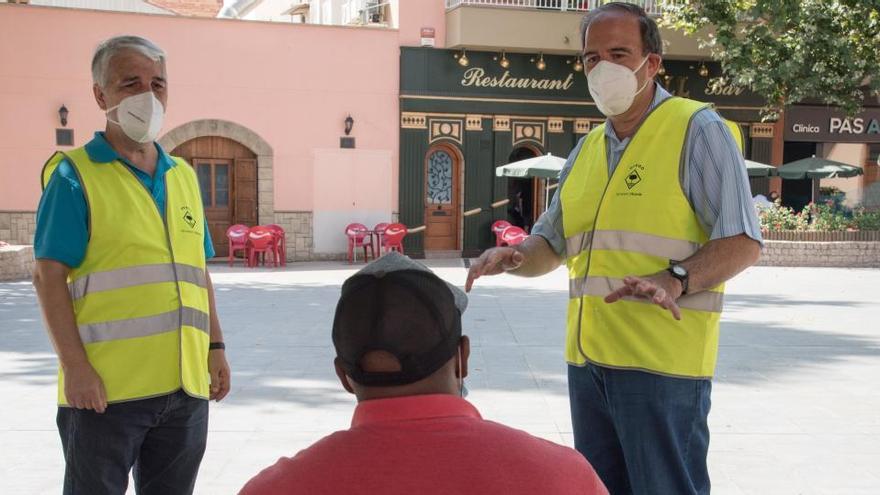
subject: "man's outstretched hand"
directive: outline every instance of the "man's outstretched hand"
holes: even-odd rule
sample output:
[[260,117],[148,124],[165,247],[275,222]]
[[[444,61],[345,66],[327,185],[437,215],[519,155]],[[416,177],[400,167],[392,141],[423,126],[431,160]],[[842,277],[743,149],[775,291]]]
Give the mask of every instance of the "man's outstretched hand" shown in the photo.
[[470,291],[475,280],[484,275],[496,275],[501,273],[519,268],[525,261],[525,255],[521,252],[511,247],[496,247],[485,251],[470,267],[465,287],[466,292]]
[[648,277],[639,277],[631,276],[625,277],[623,286],[607,295],[603,300],[607,303],[613,303],[625,297],[633,297],[648,300],[671,312],[675,320],[681,320],[681,311],[676,301],[681,295],[681,283],[665,271]]

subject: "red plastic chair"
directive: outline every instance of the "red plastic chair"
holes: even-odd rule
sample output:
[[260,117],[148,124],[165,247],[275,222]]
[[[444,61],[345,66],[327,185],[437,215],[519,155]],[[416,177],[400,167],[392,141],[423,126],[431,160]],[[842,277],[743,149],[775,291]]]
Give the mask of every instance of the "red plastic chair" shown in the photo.
[[272,253],[274,267],[278,267],[277,245],[273,231],[265,226],[257,226],[250,229],[248,236],[248,265],[254,268],[257,264],[257,255],[259,255],[263,266],[265,266],[265,253]]
[[504,246],[501,235],[505,228],[512,226],[508,221],[504,220],[497,220],[492,224],[491,229],[496,238],[496,246]]
[[369,236],[369,231],[365,225],[358,223],[351,223],[345,229],[345,233],[348,239],[348,259],[349,263],[353,263],[353,260],[356,260],[356,248],[363,248],[364,252],[364,258],[365,262],[368,261],[369,255],[368,248],[372,250],[372,238],[367,239]]
[[528,237],[528,233],[525,232],[522,228],[515,226],[510,226],[505,228],[501,235],[502,240],[504,243],[504,245],[512,246],[517,245],[521,243]]
[[400,223],[394,223],[387,226],[384,230],[382,243],[385,253],[392,251],[397,251],[404,255],[404,250],[402,242],[407,233],[407,229],[406,226]]
[[276,224],[270,224],[265,226],[272,231],[275,236],[276,248],[276,255],[282,266],[286,266],[286,237],[284,229],[280,226]]
[[233,266],[235,251],[243,251],[246,265],[248,263],[247,244],[249,229],[247,226],[240,224],[236,224],[231,226],[227,229],[226,234],[228,241],[228,261],[230,266]]
[[376,252],[379,252],[381,254],[383,244],[384,232],[387,227],[390,224],[386,222],[382,222],[375,225],[373,230],[375,237],[375,241],[373,244],[375,248],[373,252],[374,260],[376,256]]

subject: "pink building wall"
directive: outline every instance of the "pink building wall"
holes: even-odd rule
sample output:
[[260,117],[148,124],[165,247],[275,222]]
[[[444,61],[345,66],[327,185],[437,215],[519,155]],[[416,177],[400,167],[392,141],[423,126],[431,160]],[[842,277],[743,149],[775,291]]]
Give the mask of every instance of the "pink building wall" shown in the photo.
[[[355,120],[352,134],[357,140],[357,149],[352,153],[381,151],[391,159],[391,180],[381,173],[382,183],[364,185],[389,196],[396,210],[399,127],[399,44],[418,44],[419,29],[424,25],[437,29],[438,46],[443,46],[443,1],[419,0],[400,2],[401,30],[373,29],[143,15],[0,4],[0,211],[35,211],[40,192],[38,176],[42,164],[54,150],[54,129],[59,126],[57,110],[63,102],[70,111],[68,127],[74,129],[76,146],[86,143],[94,131],[104,127],[104,117],[93,101],[89,64],[94,47],[102,40],[117,34],[138,34],[152,39],[168,53],[169,101],[164,132],[199,118],[233,121],[255,132],[274,148],[274,203],[276,211],[312,211],[315,205],[313,169],[315,150],[338,148],[345,117],[350,113]],[[347,200],[343,189],[322,188],[324,207],[343,206]],[[337,154],[339,160],[351,155]]]

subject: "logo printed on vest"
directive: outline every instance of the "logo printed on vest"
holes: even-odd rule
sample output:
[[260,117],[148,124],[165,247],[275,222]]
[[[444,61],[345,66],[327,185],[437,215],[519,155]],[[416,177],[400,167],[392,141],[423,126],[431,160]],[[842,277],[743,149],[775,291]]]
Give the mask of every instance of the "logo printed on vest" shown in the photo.
[[[641,183],[643,179],[643,174],[645,170],[644,166],[638,163],[630,165],[624,179],[626,185],[628,190],[631,190]],[[642,195],[639,193],[628,193],[631,195]]]
[[185,222],[191,227],[189,228],[194,228],[196,224],[196,221],[189,207],[188,206],[184,206],[180,209],[184,212],[182,217]]
[[632,170],[627,176],[625,180],[627,185],[628,189],[631,189],[641,182],[641,176],[637,170]]
[[616,196],[642,196],[642,192],[634,191],[632,190],[644,180],[645,174],[645,166],[638,163],[634,163],[628,167],[626,174],[623,175],[623,180],[627,187],[627,191],[623,192],[617,192]]

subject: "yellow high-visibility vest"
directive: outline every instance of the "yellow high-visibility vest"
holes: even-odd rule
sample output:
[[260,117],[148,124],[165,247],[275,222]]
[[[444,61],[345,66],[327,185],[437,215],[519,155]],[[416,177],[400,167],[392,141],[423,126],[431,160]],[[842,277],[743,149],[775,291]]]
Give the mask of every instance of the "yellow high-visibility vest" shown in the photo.
[[[657,273],[693,255],[708,239],[681,186],[687,133],[693,115],[708,104],[674,97],[665,100],[653,109],[629,143],[611,177],[608,173],[604,124],[594,129],[587,137],[560,194],[570,285],[567,324],[566,361],[580,366],[588,362],[609,367],[640,370],[678,377],[703,378],[712,376],[716,364],[720,316],[723,302],[723,285],[701,292],[682,296],[678,301],[683,319],[677,322],[669,311],[647,301],[627,298],[608,305],[602,298],[623,285],[622,279],[628,275],[645,276]],[[737,127],[734,137],[742,143]]]
[[[103,381],[109,402],[120,402],[164,395],[182,389],[193,397],[208,398],[210,378],[207,365],[210,323],[204,248],[204,212],[195,171],[180,158],[174,158],[176,165],[165,172],[166,200],[164,219],[150,193],[129,168],[118,161],[107,163],[94,163],[82,147],[65,153],[58,152],[50,158],[42,172],[43,188],[60,162],[65,159],[76,171],[86,199],[89,215],[89,241],[83,262],[69,272],[68,283],[79,333],[89,360]],[[63,370],[59,370],[58,403],[66,406]]]

